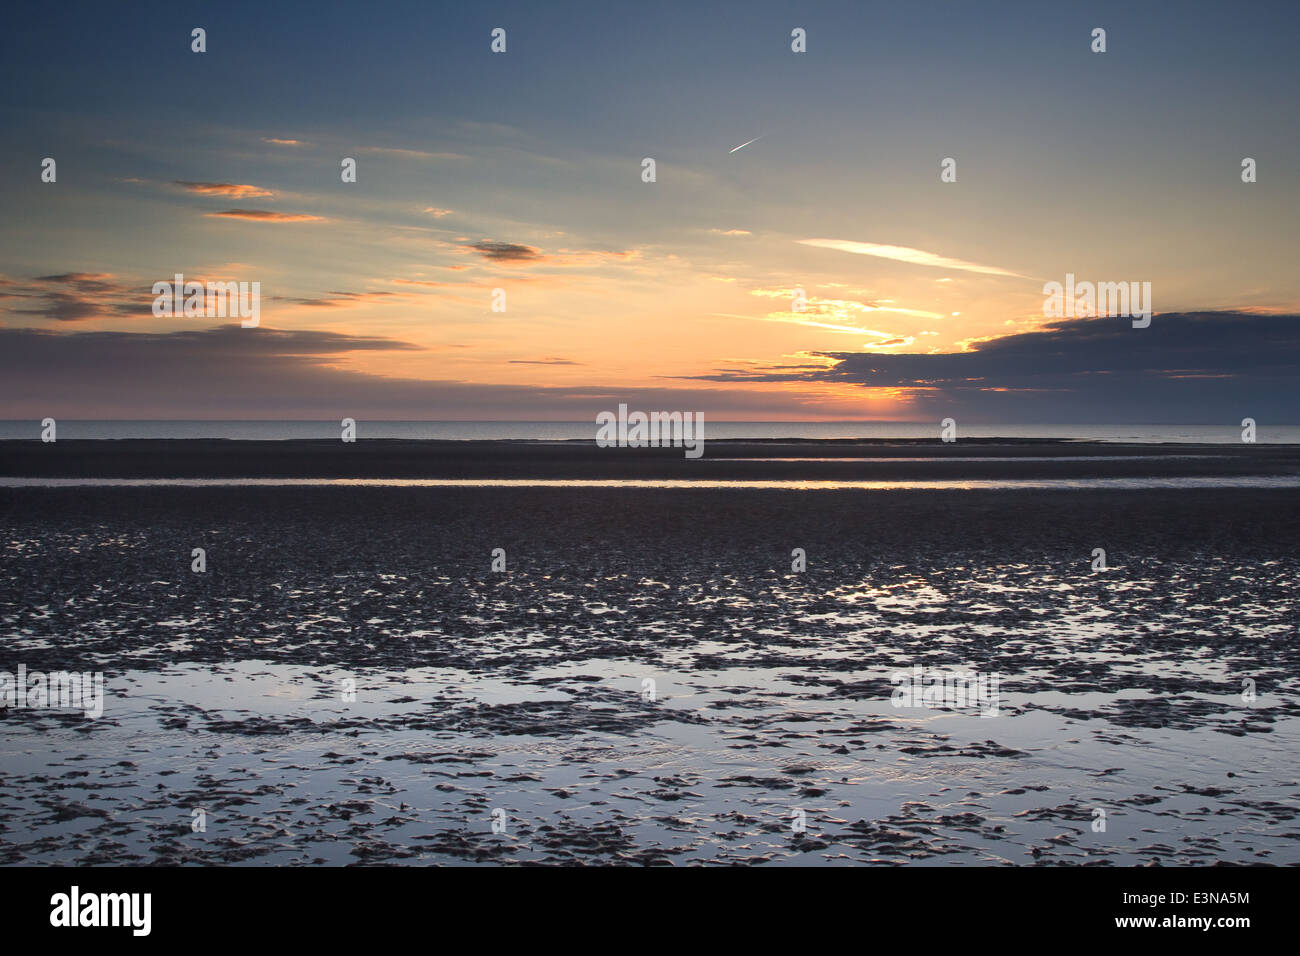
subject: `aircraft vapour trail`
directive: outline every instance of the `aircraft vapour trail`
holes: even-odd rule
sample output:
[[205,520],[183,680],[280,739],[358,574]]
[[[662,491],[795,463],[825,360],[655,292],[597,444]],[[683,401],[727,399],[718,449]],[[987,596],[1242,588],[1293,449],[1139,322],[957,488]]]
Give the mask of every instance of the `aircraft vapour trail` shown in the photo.
[[757,137],[730,150],[729,149],[729,153],[733,153],[755,142],[764,137],[760,136],[761,137]]

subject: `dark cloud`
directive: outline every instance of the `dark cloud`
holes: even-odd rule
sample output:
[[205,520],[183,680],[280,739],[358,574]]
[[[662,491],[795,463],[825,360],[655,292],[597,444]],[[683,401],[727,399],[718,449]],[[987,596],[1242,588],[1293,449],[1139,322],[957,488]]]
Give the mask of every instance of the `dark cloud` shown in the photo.
[[1150,328],[1134,329],[1128,317],[1063,320],[1038,331],[1011,335],[975,344],[969,352],[942,354],[910,354],[818,353],[839,361],[833,377],[866,385],[942,384],[957,388],[977,377],[981,387],[1055,387],[1069,390],[1099,375],[1137,372],[1165,378],[1188,374],[1241,375],[1283,370],[1294,372],[1300,359],[1300,316],[1220,312],[1166,313],[1153,317]]
[[104,290],[114,287],[112,274],[104,273],[87,273],[71,272],[59,274],[34,277],[33,281],[43,283],[73,284],[86,289]]
[[968,352],[938,354],[853,352],[813,353],[834,363],[828,367],[778,366],[761,370],[724,370],[705,378],[715,381],[772,382],[835,382],[859,386],[908,390],[925,414],[965,414],[969,419],[1001,422],[1100,423],[1215,422],[1245,415],[1300,423],[1300,316],[1231,312],[1196,312],[1157,314],[1147,329],[1134,329],[1128,317],[1064,320],[1038,331],[1015,334],[974,344]]
[[[130,358],[152,360],[166,357],[168,361],[184,362],[196,357],[254,362],[293,356],[328,355],[353,351],[420,350],[420,346],[390,338],[357,336],[318,330],[283,330],[264,327],[244,329],[238,323],[189,331],[161,332],[135,332],[107,331],[72,333],[33,329],[0,329],[0,340],[6,343],[5,360],[18,356],[44,363],[53,368],[81,371],[95,366],[94,356],[102,356],[105,362],[124,361]],[[84,368],[79,362],[88,357],[92,360]],[[6,367],[17,361],[5,361]]]
[[467,244],[468,247],[478,252],[490,261],[511,263],[520,262],[533,262],[540,261],[544,258],[536,248],[520,244],[485,240]]
[[3,302],[3,311],[27,319],[44,319],[63,322],[72,322],[105,316],[150,316],[154,299],[148,287],[135,287],[119,282],[112,274],[71,272],[42,276],[22,282],[7,280],[0,283],[0,298]]
[[[0,310],[25,319],[43,319],[66,322],[119,316],[151,317],[155,297],[151,284],[134,286],[123,283],[110,274],[69,272],[21,281],[0,278]],[[402,294],[385,291],[353,292],[347,291],[329,291],[317,297],[268,297],[267,301],[284,302],[311,307],[334,307],[398,301],[403,298]],[[201,277],[188,276],[187,281],[205,282]],[[163,276],[159,281],[173,282],[173,276]]]
[[635,408],[704,411],[710,414],[773,418],[790,414],[793,402],[789,395],[693,388],[634,388],[594,386],[537,387],[389,377],[336,367],[339,356],[356,351],[413,350],[418,346],[392,339],[359,337],[319,331],[292,331],[232,326],[174,333],[72,332],[0,328],[0,405],[6,418],[104,418],[247,419],[355,417],[374,420],[563,418],[594,421],[595,414],[627,401]]
[[[632,388],[593,386],[536,387],[388,377],[337,367],[347,352],[415,351],[419,346],[393,339],[304,330],[243,329],[236,325],[167,333],[81,332],[0,328],[0,403],[6,417],[135,418],[320,418],[421,419],[562,417],[581,420],[626,401],[634,408],[703,411],[716,417],[777,418],[821,414],[816,387],[801,396],[787,385],[838,383],[863,389],[865,414],[869,388],[883,388],[910,397],[909,417],[936,421],[949,415],[966,422],[1136,424],[1237,422],[1243,417],[1279,424],[1300,423],[1300,317],[1291,315],[1194,313],[1156,315],[1149,329],[1133,329],[1129,318],[1061,321],[1042,330],[979,343],[963,354],[826,352],[800,364],[770,365],[737,362],[699,380],[735,384],[730,390],[684,385],[681,377],[662,387]],[[108,280],[74,273],[45,279],[88,282]],[[516,364],[560,364],[570,360],[546,357]],[[12,287],[0,282],[0,296]]]

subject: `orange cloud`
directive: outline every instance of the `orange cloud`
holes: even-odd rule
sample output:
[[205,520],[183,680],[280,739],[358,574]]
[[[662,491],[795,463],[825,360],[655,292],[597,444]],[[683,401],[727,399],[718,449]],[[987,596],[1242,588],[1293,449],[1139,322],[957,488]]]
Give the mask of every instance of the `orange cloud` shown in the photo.
[[274,194],[271,191],[247,184],[218,183],[183,181],[174,181],[174,184],[194,193],[240,199],[270,197]]
[[432,281],[412,280],[400,278],[395,278],[390,281],[396,284],[434,288],[465,288],[465,283],[455,283]]
[[224,211],[205,214],[210,217],[219,217],[239,219],[254,221],[281,222],[321,222],[328,221],[321,217],[304,214],[288,214],[262,210],[233,209]]
[[607,262],[625,262],[640,258],[640,252],[635,250],[613,251],[581,251],[559,250],[555,256],[550,257],[551,264],[558,265],[580,265]]

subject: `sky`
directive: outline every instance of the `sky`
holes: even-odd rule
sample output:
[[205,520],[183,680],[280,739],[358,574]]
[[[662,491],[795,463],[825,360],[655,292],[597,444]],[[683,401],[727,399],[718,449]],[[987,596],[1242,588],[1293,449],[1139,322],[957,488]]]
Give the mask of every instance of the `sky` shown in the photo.
[[[224,3],[16,6],[0,41],[4,146],[0,159],[0,417],[585,420],[616,406],[702,412],[713,419],[1046,422],[1300,422],[1300,236],[1298,7],[1283,3],[409,3],[272,5]],[[260,324],[241,328],[238,316],[154,316],[152,285],[180,273],[188,280],[260,283]],[[1153,320],[1143,329],[1126,316],[1047,316],[1044,283],[1076,281],[1150,283]],[[491,51],[493,29],[505,29],[505,53]],[[205,29],[206,52],[192,51],[193,28]],[[1241,181],[1245,157],[1255,159],[1256,182]],[[343,159],[356,161],[356,182],[341,180]],[[56,160],[55,182],[41,181],[44,158]],[[792,51],[793,29],[806,31],[806,52]],[[1092,52],[1096,27],[1105,29],[1106,52]],[[943,160],[955,160],[955,182],[941,179]]]

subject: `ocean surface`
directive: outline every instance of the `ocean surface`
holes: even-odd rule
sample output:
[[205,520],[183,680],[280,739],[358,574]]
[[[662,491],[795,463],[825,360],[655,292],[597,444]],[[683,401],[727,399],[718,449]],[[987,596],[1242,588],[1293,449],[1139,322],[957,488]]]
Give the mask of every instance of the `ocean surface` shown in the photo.
[[[59,439],[167,439],[196,438],[254,440],[333,439],[341,435],[338,421],[203,421],[87,420],[59,419],[57,425]],[[1058,438],[1082,441],[1158,443],[1241,443],[1241,425],[1228,421],[1218,424],[1180,425],[1056,425],[957,424],[958,438]],[[562,441],[595,440],[595,421],[561,422],[428,421],[357,421],[357,438]],[[705,420],[704,440],[797,438],[806,439],[879,439],[938,438],[938,422],[895,423],[869,422],[716,422]],[[1300,443],[1300,426],[1258,422],[1257,443]],[[35,420],[0,420],[0,439],[40,438],[42,425]]]

